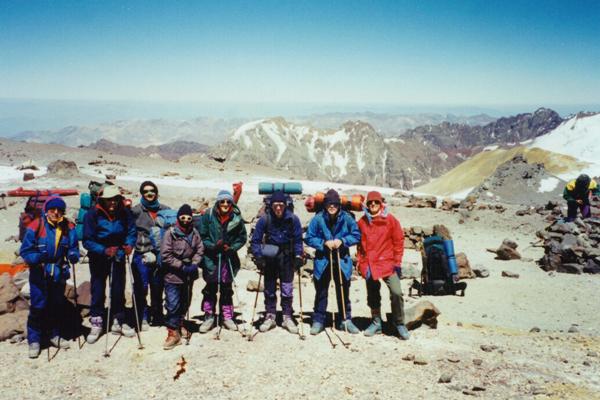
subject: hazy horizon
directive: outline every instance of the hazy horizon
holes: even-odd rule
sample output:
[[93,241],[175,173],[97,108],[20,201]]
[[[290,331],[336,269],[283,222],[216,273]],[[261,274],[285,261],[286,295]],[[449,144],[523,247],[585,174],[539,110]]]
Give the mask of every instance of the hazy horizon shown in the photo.
[[600,111],[600,105],[544,105],[540,104],[524,105],[471,106],[463,105],[385,104],[285,103],[262,103],[188,102],[76,100],[24,99],[0,99],[0,136],[7,137],[26,131],[56,130],[73,125],[95,125],[123,120],[146,119],[189,120],[197,118],[249,119],[279,116],[286,118],[335,113],[368,113],[398,115],[433,114],[463,116],[472,116],[484,113],[495,118],[522,113],[532,112],[541,107],[551,108],[564,117],[582,111]]

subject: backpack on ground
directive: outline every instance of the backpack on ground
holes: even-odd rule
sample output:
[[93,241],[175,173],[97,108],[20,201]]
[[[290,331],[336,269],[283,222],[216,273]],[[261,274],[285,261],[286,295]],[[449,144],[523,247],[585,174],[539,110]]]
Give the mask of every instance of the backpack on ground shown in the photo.
[[434,235],[425,239],[422,244],[423,266],[421,273],[421,282],[414,280],[411,288],[417,289],[419,295],[455,295],[457,291],[461,291],[461,295],[464,296],[464,291],[466,288],[466,282],[454,282],[454,277],[457,273],[456,268],[450,261],[447,251],[448,245],[441,236]]
[[98,196],[102,190],[104,186],[103,184],[95,181],[90,181],[88,185],[89,193],[80,193],[80,208],[77,216],[76,223],[76,229],[78,240],[81,241],[83,240],[83,229],[84,219],[87,212],[97,204]]

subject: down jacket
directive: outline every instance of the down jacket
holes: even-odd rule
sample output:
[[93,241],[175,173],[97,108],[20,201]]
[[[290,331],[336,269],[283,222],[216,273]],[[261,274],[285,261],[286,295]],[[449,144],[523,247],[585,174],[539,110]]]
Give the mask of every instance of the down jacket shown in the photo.
[[201,236],[204,246],[203,267],[207,273],[212,274],[216,271],[220,252],[217,247],[217,242],[220,240],[229,245],[229,251],[221,253],[222,260],[227,259],[231,266],[235,277],[240,268],[240,260],[237,253],[245,244],[247,240],[247,232],[239,208],[233,204],[233,209],[230,219],[225,225],[221,225],[218,215],[217,205],[216,202],[212,209],[203,215],[196,226]]
[[392,215],[388,213],[384,205],[382,205],[383,209],[381,213],[377,216],[373,217],[366,211],[363,217],[359,220],[358,224],[361,234],[361,240],[358,249],[357,258],[359,271],[364,278],[368,278],[370,269],[370,275],[373,280],[383,279],[393,274],[395,267],[401,267],[404,249],[404,234],[401,226],[398,220]]
[[[341,239],[342,245],[339,249],[340,263],[341,269],[346,279],[350,280],[352,273],[352,261],[348,248],[360,242],[360,232],[357,224],[353,217],[348,212],[341,210],[337,218],[333,231],[331,231],[326,221],[329,217],[326,210],[317,213],[310,222],[305,237],[305,244],[316,249],[313,274],[315,279],[319,280],[325,270],[329,265],[330,250],[324,244],[327,240]],[[336,258],[335,251],[332,256]]]
[[187,235],[177,226],[171,226],[167,231],[161,243],[161,250],[162,267],[165,271],[165,281],[169,283],[178,284],[184,283],[185,277],[183,271],[185,265],[200,265],[204,251],[204,247],[199,233],[195,228]]
[[[116,216],[112,218],[99,204],[94,208],[89,210],[86,214],[84,219],[83,246],[95,257],[101,256],[106,257],[104,253],[107,247],[115,246],[119,247],[128,246],[134,247],[136,242],[137,236],[136,226],[131,211],[127,209],[120,210]],[[121,250],[117,258],[123,258],[124,254]]]

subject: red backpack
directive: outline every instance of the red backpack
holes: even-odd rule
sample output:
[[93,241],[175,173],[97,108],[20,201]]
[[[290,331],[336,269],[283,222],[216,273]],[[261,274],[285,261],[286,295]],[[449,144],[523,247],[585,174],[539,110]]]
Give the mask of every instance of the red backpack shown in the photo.
[[26,229],[29,225],[29,224],[43,216],[43,208],[45,203],[47,199],[55,195],[51,194],[45,195],[41,195],[37,194],[34,196],[30,196],[27,201],[24,210],[20,215],[19,220],[19,241],[22,241],[25,234]]

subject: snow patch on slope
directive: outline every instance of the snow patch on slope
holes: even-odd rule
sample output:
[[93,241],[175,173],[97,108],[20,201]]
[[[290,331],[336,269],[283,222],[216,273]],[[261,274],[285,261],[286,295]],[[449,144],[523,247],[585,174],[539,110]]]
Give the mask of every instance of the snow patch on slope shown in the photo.
[[530,147],[538,147],[547,150],[572,156],[580,160],[595,163],[600,159],[600,114],[596,115],[583,117],[576,116],[564,122],[548,134],[539,137],[530,144]]

